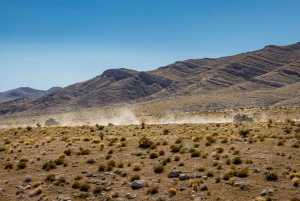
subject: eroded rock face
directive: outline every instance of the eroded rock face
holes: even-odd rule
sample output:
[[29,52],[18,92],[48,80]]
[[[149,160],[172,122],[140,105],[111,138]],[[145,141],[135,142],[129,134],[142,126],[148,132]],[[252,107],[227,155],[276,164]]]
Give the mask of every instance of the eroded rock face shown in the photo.
[[60,125],[60,122],[58,121],[54,118],[49,118],[49,119],[45,121],[45,126],[49,126]]
[[252,122],[254,121],[252,116],[251,116],[247,114],[238,114],[233,117],[233,122]]

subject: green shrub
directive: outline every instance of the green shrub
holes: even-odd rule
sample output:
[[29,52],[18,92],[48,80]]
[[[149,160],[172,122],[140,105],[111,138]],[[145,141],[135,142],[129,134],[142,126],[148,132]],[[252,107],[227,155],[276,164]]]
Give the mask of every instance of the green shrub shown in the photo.
[[164,170],[164,166],[162,165],[156,165],[158,166],[154,166],[154,172],[159,174],[163,172]]

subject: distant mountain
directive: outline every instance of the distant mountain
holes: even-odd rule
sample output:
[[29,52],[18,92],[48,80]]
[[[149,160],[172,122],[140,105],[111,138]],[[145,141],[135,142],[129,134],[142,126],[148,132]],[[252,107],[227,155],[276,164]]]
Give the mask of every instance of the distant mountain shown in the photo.
[[[298,86],[300,85],[300,43],[296,43],[288,46],[279,46],[271,45],[257,51],[249,52],[227,57],[223,57],[216,59],[194,59],[176,62],[152,71],[141,72],[125,69],[111,69],[106,71],[101,75],[87,81],[71,85],[47,95],[33,99],[20,99],[16,101],[11,101],[0,105],[0,115],[13,114],[17,113],[36,114],[56,113],[80,110],[87,108],[100,107],[114,105],[120,105],[158,101],[161,103],[166,100],[180,100],[175,103],[180,104],[184,111],[197,110],[223,109],[236,107],[265,106],[288,104],[300,104],[300,91]],[[191,96],[193,99],[193,105],[186,104],[191,100]]]
[[32,88],[26,87],[19,87],[21,88],[14,89],[4,92],[0,92],[0,103],[6,102],[22,98],[37,98],[42,96],[53,92],[61,88],[62,87],[53,87],[48,90],[37,90]]

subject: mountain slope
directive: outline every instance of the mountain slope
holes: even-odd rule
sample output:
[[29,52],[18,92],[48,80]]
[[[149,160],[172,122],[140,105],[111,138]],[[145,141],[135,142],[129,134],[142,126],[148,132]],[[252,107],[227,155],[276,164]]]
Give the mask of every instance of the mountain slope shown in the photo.
[[59,87],[53,87],[48,90],[38,90],[27,87],[22,87],[14,89],[4,92],[0,92],[0,103],[18,99],[23,98],[35,98],[40,97],[44,95],[48,94],[57,90],[61,88]]
[[[252,106],[283,104],[300,104],[300,98],[297,92],[287,95],[286,90],[295,90],[292,86],[298,86],[300,81],[300,43],[286,46],[267,46],[261,50],[215,59],[194,59],[178,62],[147,72],[141,72],[125,69],[115,69],[107,70],[101,75],[87,81],[72,85],[39,98],[13,101],[4,104],[0,104],[0,115],[19,113],[34,114],[41,114],[74,111],[87,108],[129,104],[134,104],[138,102],[159,102],[172,99],[185,100],[188,102],[192,100],[199,100],[200,104],[196,107],[192,106],[186,106],[184,110],[188,111],[192,108],[195,110],[201,109],[243,107]],[[210,97],[216,97],[217,99],[212,105]],[[246,99],[251,100],[251,104],[245,100]],[[233,99],[235,103],[232,104]]]

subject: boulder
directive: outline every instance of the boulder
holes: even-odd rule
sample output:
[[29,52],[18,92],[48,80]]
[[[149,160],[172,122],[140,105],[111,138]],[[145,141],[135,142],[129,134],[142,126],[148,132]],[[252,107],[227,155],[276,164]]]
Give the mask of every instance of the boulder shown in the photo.
[[51,126],[60,125],[60,122],[54,118],[49,118],[49,119],[45,121],[45,126]]
[[131,185],[132,189],[136,189],[143,188],[144,184],[144,181],[140,180],[134,180]]

